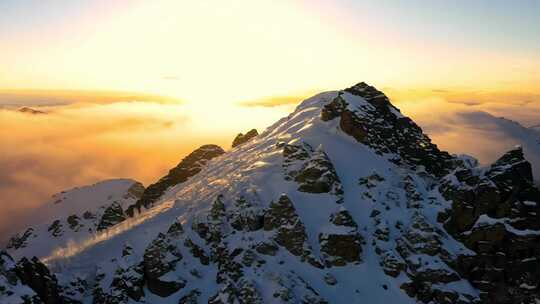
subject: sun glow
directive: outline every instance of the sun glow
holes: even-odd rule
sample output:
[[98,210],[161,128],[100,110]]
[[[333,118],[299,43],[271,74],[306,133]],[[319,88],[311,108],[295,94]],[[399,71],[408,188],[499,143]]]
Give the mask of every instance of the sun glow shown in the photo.
[[[154,1],[109,2],[97,1],[72,16],[56,16],[53,23],[43,24],[30,20],[30,29],[10,38],[0,59],[0,63],[9,73],[0,76],[1,84],[7,88],[22,88],[136,91],[175,97],[205,108],[210,105],[238,103],[261,98],[273,94],[277,96],[295,95],[347,86],[364,79],[379,87],[391,86],[398,89],[425,87],[435,89],[442,84],[470,88],[518,90],[538,90],[540,61],[533,51],[519,55],[478,47],[473,47],[474,43],[450,46],[439,41],[437,37],[408,36],[407,25],[399,26],[404,16],[396,16],[396,24],[374,16],[382,13],[392,17],[392,8],[367,2],[355,9],[323,0],[311,1],[250,1],[246,0],[224,1],[188,1],[158,0]],[[52,9],[44,5],[45,12]]]

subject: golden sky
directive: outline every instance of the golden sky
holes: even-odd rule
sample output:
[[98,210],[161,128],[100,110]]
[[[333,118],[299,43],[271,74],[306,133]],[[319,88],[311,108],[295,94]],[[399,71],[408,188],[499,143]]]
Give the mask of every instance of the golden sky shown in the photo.
[[203,105],[230,104],[272,96],[302,95],[308,92],[340,88],[365,80],[380,88],[437,90],[538,93],[540,81],[540,24],[534,13],[540,9],[538,2],[524,1],[510,5],[505,1],[457,1],[447,5],[440,2],[410,1],[405,5],[397,1],[370,1],[280,0],[186,1],[166,0],[144,1],[97,0],[91,1],[20,1],[6,0],[0,7],[0,29],[1,57],[0,87],[6,89],[92,90],[125,91],[168,96]]

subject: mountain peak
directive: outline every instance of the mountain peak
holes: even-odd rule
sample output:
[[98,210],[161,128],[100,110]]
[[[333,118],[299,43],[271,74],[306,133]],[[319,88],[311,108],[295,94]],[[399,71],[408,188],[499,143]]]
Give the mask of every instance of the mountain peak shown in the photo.
[[[490,168],[487,174],[497,181],[504,181],[508,184],[513,184],[515,185],[525,183],[533,183],[533,176],[531,164],[525,158],[522,146],[516,146],[515,148],[507,152],[496,161]],[[511,178],[511,182],[507,180]]]
[[407,163],[412,166],[422,166],[430,173],[441,176],[449,172],[453,165],[449,162],[452,157],[447,153],[439,150],[423,132],[421,128],[409,118],[402,115],[399,110],[392,105],[386,95],[368,84],[362,82],[352,87],[338,92],[337,96],[329,103],[324,106],[321,112],[321,120],[329,121],[339,118],[339,125],[342,131],[351,136],[359,142],[371,147],[379,154],[386,154],[398,163]]

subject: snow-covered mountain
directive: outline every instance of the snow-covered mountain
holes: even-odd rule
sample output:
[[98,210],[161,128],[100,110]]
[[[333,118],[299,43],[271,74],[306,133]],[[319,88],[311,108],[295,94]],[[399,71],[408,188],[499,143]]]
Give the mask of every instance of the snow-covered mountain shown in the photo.
[[28,242],[23,249],[11,247],[0,258],[0,298],[2,303],[357,303],[538,303],[540,299],[540,190],[534,186],[531,165],[525,160],[521,147],[509,151],[490,167],[478,167],[474,158],[453,156],[438,149],[414,122],[400,113],[383,93],[363,82],[345,90],[322,93],[304,101],[287,117],[227,152],[211,144],[195,151],[155,184],[148,187],[136,202],[124,204],[118,210],[126,219],[88,237],[55,244],[56,248],[44,248],[36,242]]

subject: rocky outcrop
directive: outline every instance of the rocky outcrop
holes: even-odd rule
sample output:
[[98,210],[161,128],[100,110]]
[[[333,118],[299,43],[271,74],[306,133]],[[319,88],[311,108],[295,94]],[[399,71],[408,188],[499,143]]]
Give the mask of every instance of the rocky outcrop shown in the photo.
[[338,211],[330,216],[330,222],[335,226],[331,228],[331,232],[323,232],[319,234],[319,240],[321,253],[326,266],[329,267],[341,267],[351,263],[357,264],[361,262],[362,245],[363,239],[357,229],[358,226],[348,211],[342,208]]
[[292,202],[286,195],[282,195],[277,201],[270,204],[270,208],[266,212],[264,218],[264,229],[267,231],[276,231],[275,238],[276,243],[284,247],[295,256],[303,256],[309,254],[310,249],[308,247],[306,243],[307,239],[305,228],[302,222],[301,222]]
[[221,155],[226,152],[223,149],[216,145],[203,145],[184,158],[175,168],[171,169],[167,175],[163,177],[157,182],[147,187],[144,191],[140,199],[133,205],[127,208],[126,212],[129,216],[133,216],[136,211],[140,212],[142,207],[149,209],[165,192],[169,188],[184,182],[189,178],[199,173],[209,160]]
[[258,132],[256,129],[252,129],[245,134],[245,135],[241,133],[238,134],[233,141],[232,146],[232,148],[236,147],[245,143],[249,141],[260,134]]
[[321,146],[314,151],[310,145],[305,143],[301,145],[284,144],[280,146],[283,148],[283,155],[284,159],[283,164],[286,179],[296,181],[299,185],[298,190],[302,192],[313,193],[329,193],[338,197],[337,202],[341,203],[343,199],[343,189],[338,175],[330,159]]
[[83,225],[81,223],[81,219],[75,214],[68,216],[66,220],[68,224],[70,229],[74,231],[78,231]]
[[60,293],[61,291],[56,278],[53,274],[51,274],[47,267],[34,257],[30,260],[26,258],[21,259],[17,264],[15,271],[23,284],[29,286],[38,296],[41,301],[46,304],[57,304],[66,303],[66,299],[63,298]]
[[[107,267],[98,267],[96,275],[95,284],[92,290],[94,304],[102,303],[117,304],[129,303],[135,301],[139,301],[144,300],[145,295],[144,290],[145,281],[144,274],[144,266],[136,257],[131,246],[125,245],[122,251],[121,257],[112,261]],[[112,267],[114,270],[111,277],[109,277],[112,274],[107,271],[108,267]],[[81,286],[81,290],[84,294],[84,286]]]
[[14,249],[25,248],[28,244],[28,242],[31,237],[35,237],[34,230],[34,229],[30,227],[30,228],[26,229],[22,234],[18,234],[9,239],[6,249]]
[[219,195],[214,201],[208,215],[207,215],[200,219],[195,219],[192,223],[192,229],[197,232],[198,235],[209,243],[213,243],[214,245],[220,242],[222,238],[222,229],[225,223],[226,218],[226,214],[225,205],[223,201],[223,196]]
[[63,233],[63,229],[62,231],[63,226],[60,220],[56,220],[52,222],[52,223],[48,228],[48,230],[53,237],[57,237],[62,235]]
[[98,225],[97,230],[100,231],[106,229],[119,223],[125,220],[126,216],[122,208],[118,203],[115,202],[106,208],[104,212]]
[[277,244],[285,248],[292,254],[300,257],[316,267],[322,267],[319,261],[313,256],[311,248],[307,240],[307,234],[304,225],[296,212],[296,210],[291,200],[286,195],[282,195],[277,201],[271,203],[264,215],[264,230],[269,231],[274,231],[274,239]]
[[34,304],[43,303],[43,302],[36,293],[36,292],[22,282],[21,281],[17,273],[17,268],[15,263],[11,257],[5,252],[0,252],[0,300],[9,303],[15,303]]
[[127,199],[132,198],[137,200],[141,198],[144,193],[145,189],[145,188],[142,183],[138,182],[135,182],[127,191],[123,197],[125,199]]
[[[443,286],[446,284],[459,282],[462,285],[464,281],[452,267],[455,265],[455,258],[443,247],[442,240],[444,234],[431,225],[420,213],[416,212],[413,217],[412,224],[403,232],[402,236],[397,241],[396,249],[400,257],[404,263],[396,262],[394,256],[385,256],[390,259],[384,261],[389,262],[386,269],[387,273],[391,275],[397,270],[406,271],[409,280],[400,286],[409,296],[416,298],[424,303],[438,303],[442,304],[463,303],[474,303],[476,300],[475,295],[456,291]],[[423,256],[427,258],[418,258]]]
[[153,293],[162,297],[166,297],[176,292],[185,286],[185,280],[178,278],[173,279],[163,277],[168,273],[172,271],[176,268],[176,264],[181,261],[183,257],[179,249],[175,246],[172,243],[165,234],[161,234],[146,248],[144,255],[143,264],[144,272],[148,289]]
[[[368,84],[361,82],[352,87],[338,93],[337,97],[331,102],[325,105],[321,113],[321,120],[328,121],[339,118],[339,125],[342,131],[375,150],[379,154],[394,154],[390,160],[398,164],[402,163],[414,167],[423,166],[429,173],[439,176],[443,176],[452,168],[451,157],[448,153],[440,151],[422,131],[411,119],[402,115],[390,102],[386,95]],[[367,103],[359,102],[357,106],[350,104],[342,97],[347,94],[362,98]]]
[[230,213],[229,220],[233,228],[239,231],[256,231],[262,229],[264,224],[263,211],[260,207],[255,205],[244,197],[240,197],[240,198],[236,200],[234,206],[235,210]]
[[447,177],[441,187],[441,193],[453,203],[451,209],[439,215],[439,219],[444,222],[445,228],[456,238],[477,254],[475,255],[460,255],[456,267],[462,276],[467,278],[480,290],[483,301],[487,303],[531,303],[540,300],[540,290],[538,284],[540,280],[540,262],[538,258],[540,254],[540,190],[534,185],[530,164],[524,159],[522,148],[517,148],[504,155],[485,172],[479,172],[463,166],[457,169]]

